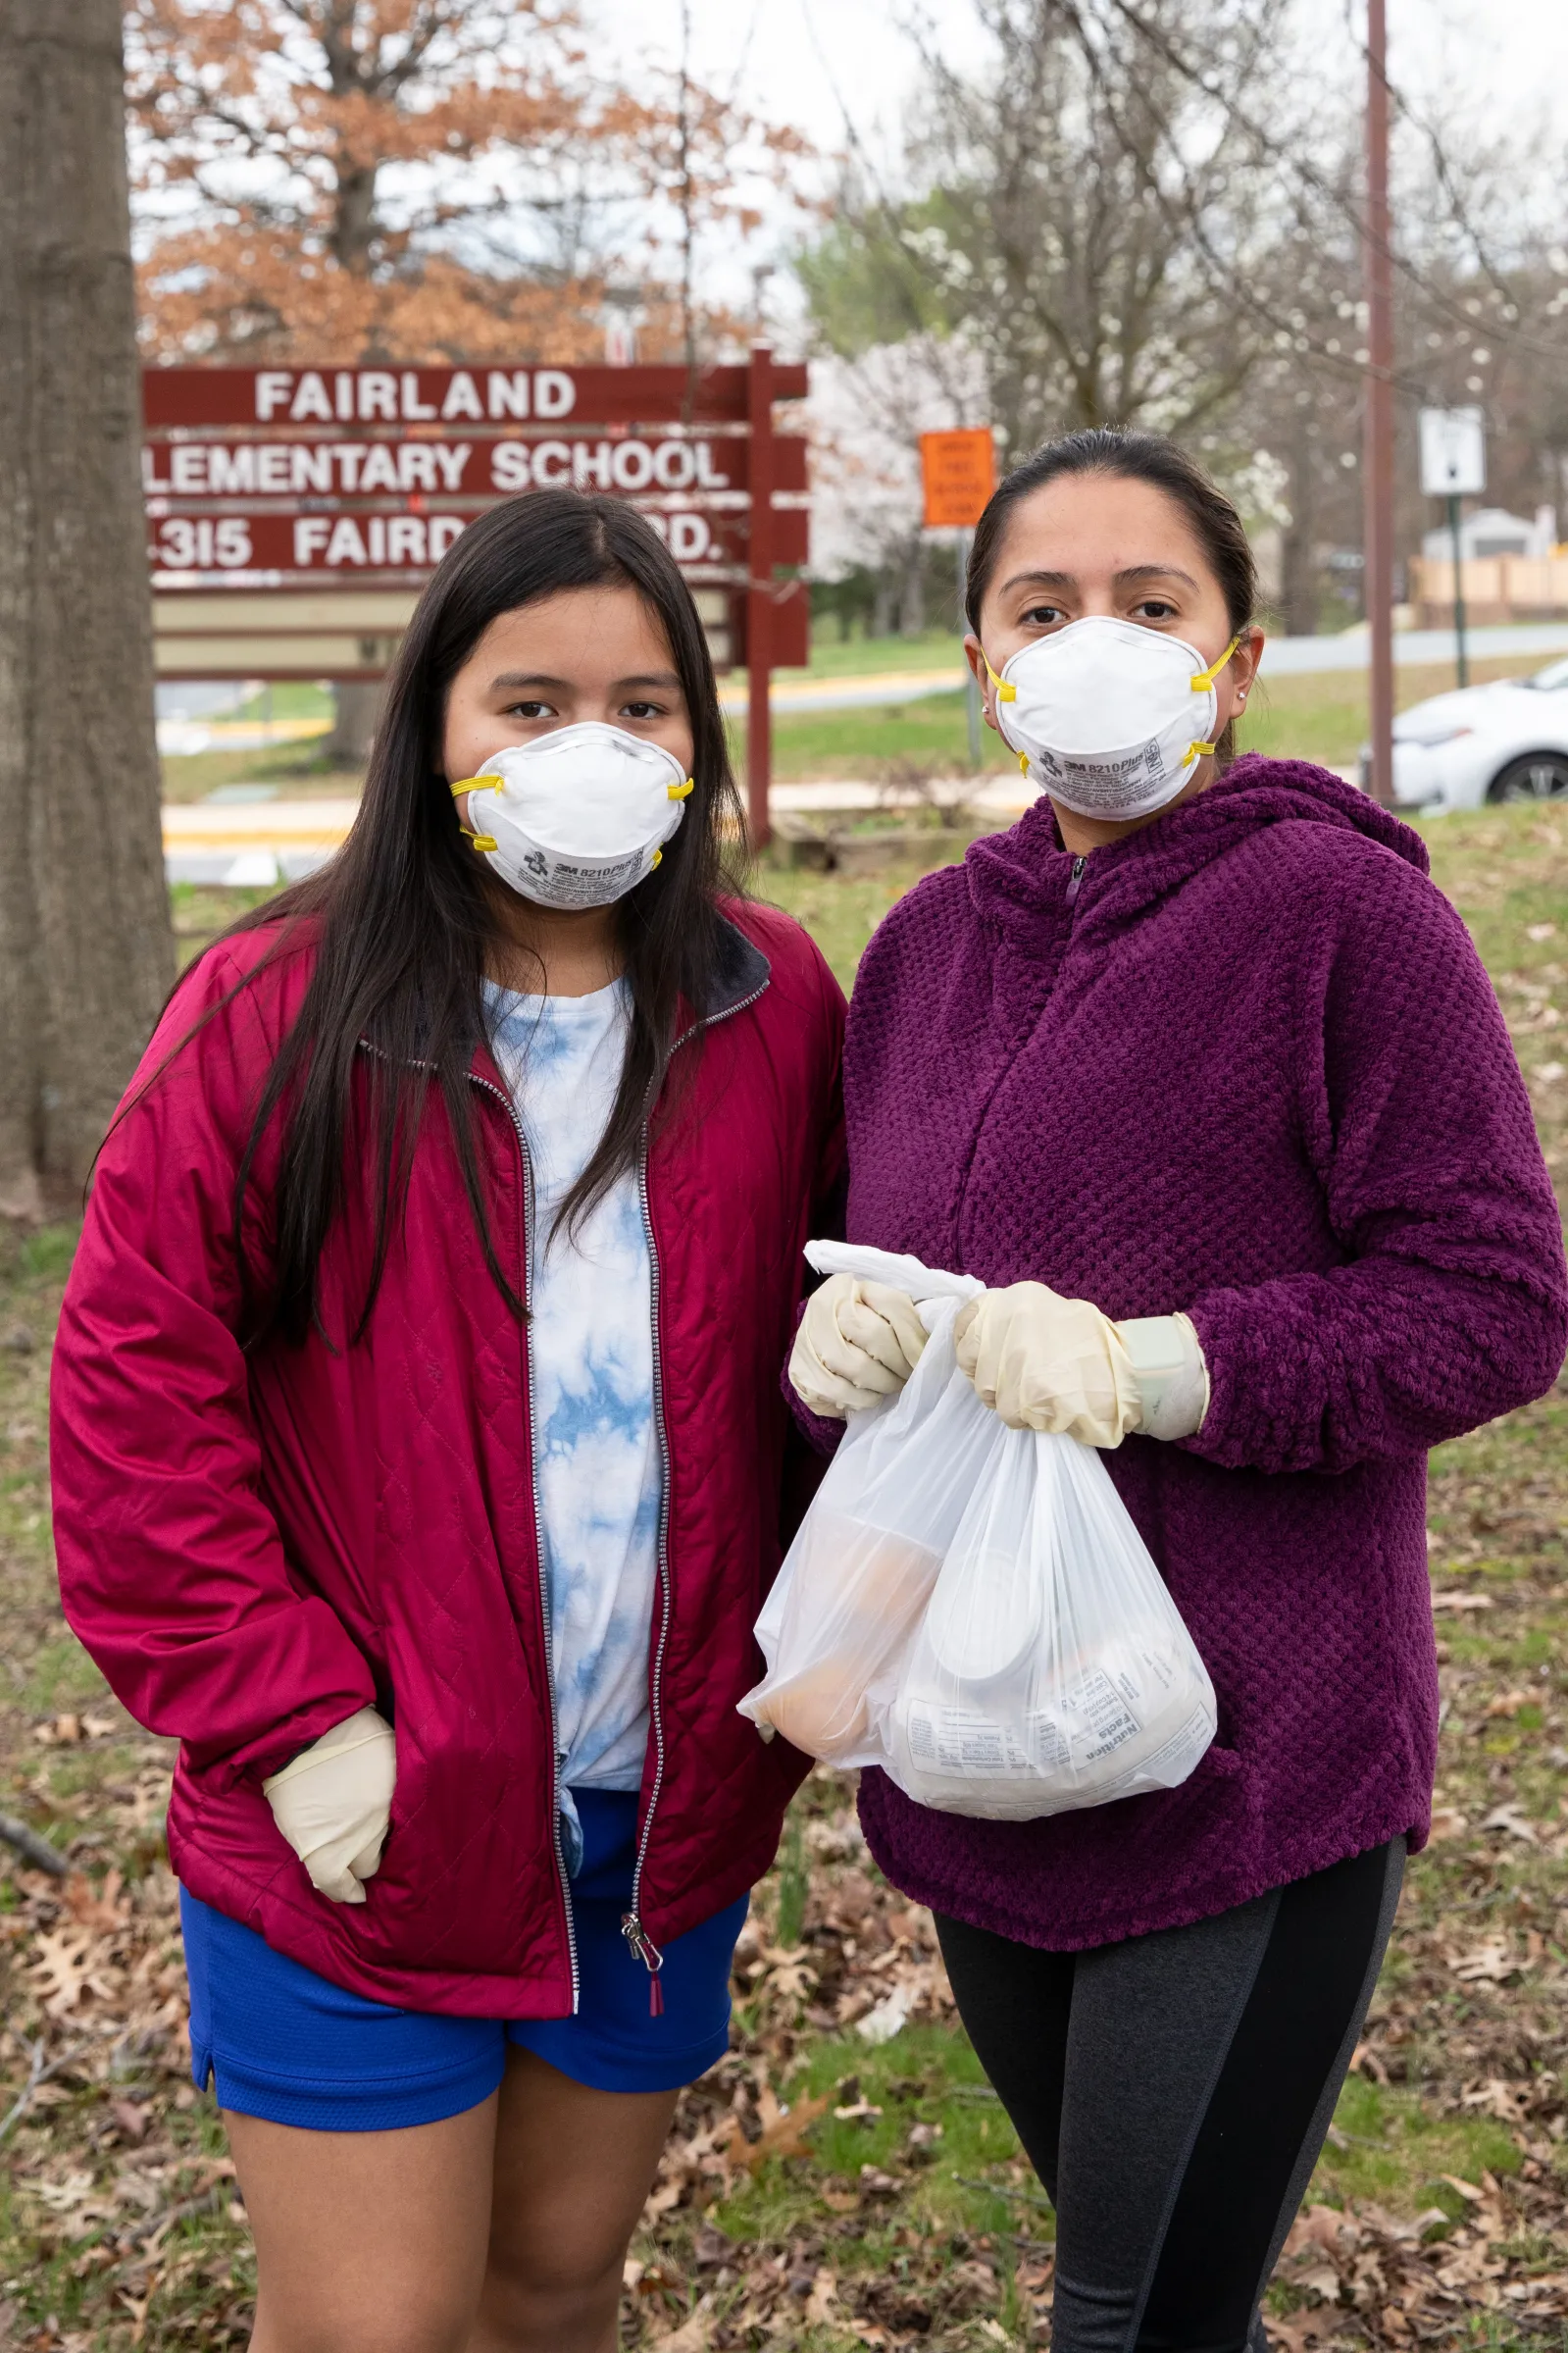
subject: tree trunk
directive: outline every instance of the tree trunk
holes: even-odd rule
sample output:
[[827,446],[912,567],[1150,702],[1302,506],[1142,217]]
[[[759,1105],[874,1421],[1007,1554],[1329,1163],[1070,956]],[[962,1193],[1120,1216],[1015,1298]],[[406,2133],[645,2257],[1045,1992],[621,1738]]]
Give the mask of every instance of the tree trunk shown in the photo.
[[157,1016],[175,968],[160,827],[161,783],[154,722],[151,612],[139,475],[140,408],[125,147],[120,0],[0,0],[0,511],[6,518],[0,537],[0,1211],[35,1208],[40,1182],[78,1187]]
[[322,747],[335,766],[363,770],[367,764],[384,697],[384,682],[342,681],[333,687],[334,723]]
[[1297,413],[1289,462],[1288,495],[1291,519],[1283,536],[1282,599],[1286,633],[1294,636],[1316,635],[1319,627],[1318,508],[1315,451],[1307,430],[1307,420]]

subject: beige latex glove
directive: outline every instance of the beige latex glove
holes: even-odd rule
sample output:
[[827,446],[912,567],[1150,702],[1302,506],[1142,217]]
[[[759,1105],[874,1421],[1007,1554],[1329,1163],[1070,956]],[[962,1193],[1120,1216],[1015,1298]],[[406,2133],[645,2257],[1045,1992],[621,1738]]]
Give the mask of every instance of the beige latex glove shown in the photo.
[[303,1864],[314,1886],[333,1902],[361,1904],[367,1900],[363,1883],[377,1871],[389,1825],[389,1812],[395,1781],[395,1734],[377,1710],[368,1706],[331,1729],[262,1784],[279,1830]]
[[1207,1372],[1194,1329],[1185,1316],[1146,1318],[1116,1325],[1088,1302],[1062,1298],[1041,1284],[1026,1282],[983,1294],[960,1310],[954,1333],[958,1362],[982,1398],[1009,1426],[1064,1434],[1096,1448],[1115,1449],[1132,1430],[1170,1440],[1198,1429],[1208,1402]]
[[902,1291],[842,1273],[831,1277],[809,1298],[788,1365],[788,1379],[804,1404],[817,1414],[843,1419],[849,1412],[872,1407],[901,1389],[924,1350],[928,1336],[913,1301]]

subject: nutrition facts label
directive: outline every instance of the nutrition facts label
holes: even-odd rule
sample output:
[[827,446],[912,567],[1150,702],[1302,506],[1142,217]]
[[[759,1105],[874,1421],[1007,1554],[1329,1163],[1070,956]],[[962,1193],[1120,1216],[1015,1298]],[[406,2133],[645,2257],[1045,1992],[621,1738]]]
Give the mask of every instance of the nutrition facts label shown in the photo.
[[1062,1693],[1063,1712],[1079,1721],[1072,1726],[1074,1764],[1085,1765],[1099,1761],[1138,1734],[1142,1727],[1107,1674],[1094,1668]]
[[1096,1669],[1083,1675],[1063,1693],[1056,1708],[1031,1711],[1020,1725],[978,1711],[919,1701],[908,1703],[906,1718],[910,1755],[919,1763],[946,1772],[1030,1774],[1063,1767],[1078,1768],[1099,1762],[1143,1729],[1107,1674]]

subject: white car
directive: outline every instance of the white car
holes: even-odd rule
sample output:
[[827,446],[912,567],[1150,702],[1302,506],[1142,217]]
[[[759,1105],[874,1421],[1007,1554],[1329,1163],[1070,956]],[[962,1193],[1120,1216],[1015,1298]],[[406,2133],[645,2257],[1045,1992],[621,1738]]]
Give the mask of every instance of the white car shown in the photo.
[[[1475,808],[1488,802],[1568,798],[1568,660],[1556,660],[1531,677],[1498,681],[1440,694],[1397,714],[1393,723],[1393,786],[1395,806],[1437,811]],[[1362,746],[1361,775],[1364,786],[1370,782],[1370,749]]]

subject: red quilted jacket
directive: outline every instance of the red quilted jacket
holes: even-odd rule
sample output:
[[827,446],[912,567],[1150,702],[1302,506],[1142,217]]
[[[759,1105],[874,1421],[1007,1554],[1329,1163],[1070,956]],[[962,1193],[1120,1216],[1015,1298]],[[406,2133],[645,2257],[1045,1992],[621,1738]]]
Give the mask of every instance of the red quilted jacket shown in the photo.
[[[403,1217],[366,1339],[346,1345],[370,1256],[369,1209],[356,1200],[331,1233],[320,1266],[324,1341],[240,1347],[241,1287],[230,1222],[235,1174],[261,1083],[301,1001],[310,950],[285,954],[223,1004],[272,941],[256,932],[209,953],[177,992],[102,1156],[62,1317],[53,1374],[52,1441],[56,1537],[65,1609],[81,1640],[137,1720],[182,1742],[168,1829],[175,1867],[189,1890],[329,1979],[369,1997],[426,2011],[501,2017],[563,2016],[574,2008],[573,1934],[554,1843],[551,1714],[532,1493],[525,1333],[485,1268],[442,1107],[427,1111]],[[841,994],[813,944],[781,914],[734,908],[722,997],[683,1030],[696,1076],[667,1124],[654,1123],[646,1173],[667,1493],[635,1911],[657,1946],[735,1899],[766,1869],[804,1760],[737,1715],[734,1703],[761,1671],[750,1629],[781,1557],[794,1444],[778,1382],[800,1293],[802,1242],[821,1226],[841,1172]],[[390,1838],[364,1907],[320,1897],[274,1824],[261,1780],[336,1721],[373,1701],[395,1722],[398,1769]],[[473,1071],[487,1215],[498,1255],[523,1290],[526,1161],[505,1087],[483,1051]],[[244,1244],[259,1281],[268,1269],[272,1164],[262,1155]]]

